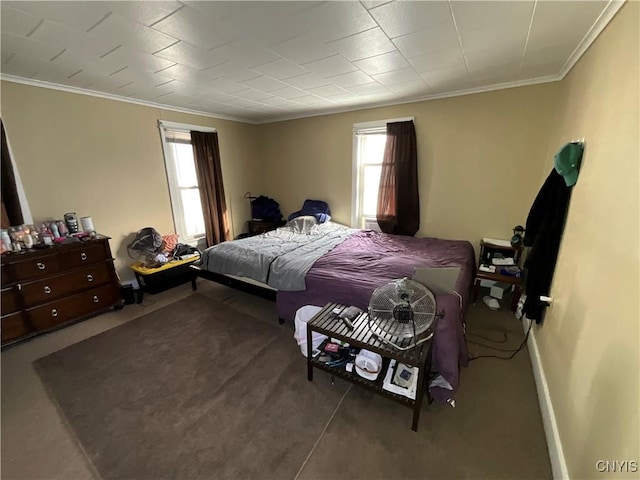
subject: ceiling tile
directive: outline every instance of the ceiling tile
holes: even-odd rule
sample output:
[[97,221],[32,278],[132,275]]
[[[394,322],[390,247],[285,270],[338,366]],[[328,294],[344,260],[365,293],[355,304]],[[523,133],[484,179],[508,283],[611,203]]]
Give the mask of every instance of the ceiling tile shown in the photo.
[[465,54],[492,49],[497,49],[504,50],[508,48],[512,51],[519,52],[521,55],[524,50],[528,29],[515,30],[508,26],[506,27],[498,27],[491,29],[477,30],[461,32],[460,36]]
[[2,10],[1,21],[1,28],[2,32],[10,33],[19,36],[26,36],[35,29],[42,20],[42,19],[24,12],[10,8],[5,6]]
[[60,46],[53,44],[45,43],[29,38],[19,37],[2,31],[1,36],[1,43],[2,51],[19,54],[26,57],[30,57],[44,61],[48,61],[62,50]]
[[412,81],[393,84],[386,87],[400,97],[415,96],[419,97],[428,95],[431,92],[427,84],[420,78]]
[[260,65],[277,59],[280,57],[273,52],[252,42],[245,39],[239,39],[222,46],[209,51],[223,58],[231,59],[235,62],[244,64],[250,67]]
[[313,33],[306,33],[285,41],[270,45],[269,49],[287,58],[292,61],[300,64],[314,61],[332,56],[336,54],[336,50],[323,42],[318,36]]
[[239,1],[229,1],[225,0],[221,1],[211,1],[193,0],[185,1],[183,0],[182,3],[196,10],[206,18],[218,22],[224,21],[226,19],[230,16],[250,7],[253,2]]
[[547,2],[537,2],[529,39],[529,44],[536,47],[548,46],[557,44],[574,43],[580,42],[587,32],[597,19],[608,2],[594,1],[578,1],[572,2],[551,1]]
[[228,60],[228,59],[219,55],[192,45],[186,42],[181,41],[154,54],[157,56],[180,64],[184,64],[194,68],[203,70],[220,64]]
[[404,57],[399,52],[393,52],[384,54],[354,62],[356,66],[368,74],[373,75],[409,67],[409,65]]
[[459,68],[466,70],[466,64],[459,47],[455,47],[455,48],[431,52],[425,55],[410,58],[408,61],[415,70],[419,73],[437,70]]
[[507,63],[509,64],[496,65],[485,67],[479,67],[473,70],[469,67],[469,77],[472,82],[488,80],[497,80],[500,82],[511,81],[508,79],[513,79],[519,75],[520,71],[520,62]]
[[522,61],[522,50],[515,48],[511,45],[505,44],[501,48],[497,48],[465,54],[468,69],[470,73],[481,68],[482,70],[493,67],[498,67],[509,64],[520,64]]
[[155,23],[179,9],[183,7],[179,1],[157,1],[153,0],[149,1],[136,0],[136,1],[106,1],[100,2],[105,6],[114,14],[119,16],[144,25],[149,26]]
[[364,84],[351,87],[346,87],[346,89],[356,94],[365,96],[372,95],[387,94],[391,91],[379,83],[374,81],[373,83]]
[[193,68],[186,65],[173,64],[167,68],[159,69],[160,71],[155,70],[159,75],[177,79],[192,84],[196,84],[205,83],[212,80],[211,75],[204,71]]
[[236,82],[242,82],[261,76],[260,73],[245,67],[234,61],[228,61],[205,70],[205,73],[214,77],[221,77]]
[[388,87],[393,84],[398,83],[403,83],[411,81],[422,81],[421,77],[417,74],[412,67],[401,69],[372,76],[379,83]]
[[280,80],[283,80],[292,77],[308,73],[308,70],[285,58],[279,58],[279,59],[265,63],[266,64],[258,65],[251,68],[253,70]]
[[380,28],[375,28],[329,43],[331,46],[348,60],[353,61],[395,51],[395,47]]
[[361,0],[361,2],[365,8],[370,9],[377,7],[384,4],[389,3],[394,0]]
[[459,46],[459,39],[454,25],[450,22],[445,22],[432,25],[423,30],[399,37],[395,38],[393,41],[399,51],[407,58],[424,54],[429,52],[442,50]]
[[178,39],[183,40],[204,49],[209,49],[221,46],[239,38],[239,34],[225,27],[222,23],[216,22],[202,16],[198,10],[186,6],[171,15],[153,25],[153,29]]
[[455,1],[451,2],[451,6],[457,27],[462,34],[477,30],[509,29],[524,32],[526,36],[533,10],[534,2],[530,0],[520,0],[518,1]]
[[245,86],[268,92],[286,87],[286,83],[281,82],[272,78],[265,76],[260,76],[243,82],[241,83]]
[[392,38],[422,30],[432,25],[444,22],[452,22],[452,18],[448,2],[446,1],[415,1],[413,2],[396,2],[388,3],[370,10],[369,11],[378,24],[387,35]]
[[110,12],[110,6],[105,3],[99,2],[51,1],[3,1],[2,4],[10,7],[33,15],[40,18],[45,18],[50,21],[85,32],[98,22]]
[[240,92],[235,95],[245,99],[256,101],[261,101],[267,99],[275,97],[270,94],[263,91],[258,90],[250,88]]
[[271,91],[272,94],[289,100],[301,97],[307,95],[307,92],[297,88],[289,86],[288,87]]
[[350,87],[374,82],[373,78],[362,71],[358,70],[353,72],[327,78],[333,83],[341,87]]
[[524,59],[523,66],[532,67],[541,66],[545,66],[549,64],[553,64],[562,66],[566,60],[573,52],[575,48],[574,44],[565,44],[563,45],[557,45],[538,48],[534,47],[527,49]]
[[147,53],[152,54],[169,46],[177,42],[177,39],[139,23],[123,18],[117,15],[111,15],[92,30],[91,34],[104,39],[117,38],[120,44],[128,44],[135,48]]
[[334,55],[334,56],[308,63],[303,64],[304,68],[314,73],[319,73],[326,77],[346,73],[357,70],[357,67],[355,66],[340,55]]
[[431,89],[440,89],[452,86],[457,89],[466,88],[470,86],[468,73],[466,68],[453,67],[437,70],[428,71],[421,74],[422,79],[424,80]]
[[227,17],[224,21],[225,26],[247,34],[250,37],[265,45],[269,45],[288,40],[304,33],[309,29],[299,23],[292,21],[291,16],[301,11],[314,7],[318,2],[248,2],[247,7]]
[[120,39],[103,38],[48,21],[46,21],[29,37],[34,40],[53,45],[56,45],[61,48],[73,49],[90,54],[98,56],[102,55],[121,44]]
[[305,89],[313,88],[327,85],[332,84],[330,80],[324,78],[321,74],[315,73],[311,73],[287,79],[286,82],[292,86],[297,87],[304,90]]
[[222,78],[218,78],[207,83],[207,86],[214,90],[219,92],[228,94],[235,93],[248,89],[248,87],[239,83]]
[[313,88],[308,90],[311,94],[316,95],[323,97],[330,97],[336,95],[340,95],[349,93],[348,91],[342,88],[335,85],[329,85],[320,87]]
[[376,23],[361,3],[353,1],[337,2],[323,2],[312,8],[294,15],[291,19],[291,21],[309,31],[315,32],[321,40],[327,42],[349,36],[376,27]]

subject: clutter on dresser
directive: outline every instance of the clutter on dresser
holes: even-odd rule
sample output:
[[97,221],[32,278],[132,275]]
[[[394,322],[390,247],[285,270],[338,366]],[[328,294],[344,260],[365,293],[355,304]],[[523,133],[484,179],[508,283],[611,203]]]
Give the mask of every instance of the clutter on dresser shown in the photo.
[[91,217],[82,217],[89,220],[82,221],[82,231],[78,225],[77,215],[73,212],[64,214],[63,219],[45,221],[38,224],[26,224],[9,227],[0,231],[0,253],[14,252],[15,253],[27,250],[46,248],[58,244],[67,244],[76,243],[97,236]]

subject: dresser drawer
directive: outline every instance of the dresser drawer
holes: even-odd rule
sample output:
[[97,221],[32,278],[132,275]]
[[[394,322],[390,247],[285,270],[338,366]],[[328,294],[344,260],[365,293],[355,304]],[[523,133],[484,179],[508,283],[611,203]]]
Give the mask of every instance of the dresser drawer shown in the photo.
[[117,302],[118,298],[118,290],[112,285],[106,285],[101,287],[96,288],[37,307],[27,310],[28,318],[37,330],[47,329],[68,321],[111,306]]
[[11,268],[9,264],[3,264],[0,268],[1,284],[5,285],[12,282],[12,276],[9,269]]
[[65,296],[98,286],[109,282],[111,278],[110,272],[112,268],[111,262],[107,263],[100,263],[92,265],[86,268],[62,275],[53,276],[46,279],[22,285],[22,297],[27,308],[36,306],[41,303],[48,302],[59,299]]
[[19,305],[18,292],[16,287],[9,287],[11,288],[2,289],[1,294],[1,312],[2,316],[10,314],[19,310]]
[[62,252],[59,255],[59,260],[61,265],[68,269],[75,268],[104,261],[107,257],[107,252],[103,243],[91,244],[83,245],[68,251]]
[[4,316],[1,317],[1,341],[4,343],[10,340],[26,335],[29,331],[28,325],[25,319],[25,314],[22,312],[17,312],[10,315]]
[[51,275],[59,272],[60,270],[59,260],[57,255],[49,255],[12,263],[10,267],[13,269],[13,276],[15,281],[21,281]]

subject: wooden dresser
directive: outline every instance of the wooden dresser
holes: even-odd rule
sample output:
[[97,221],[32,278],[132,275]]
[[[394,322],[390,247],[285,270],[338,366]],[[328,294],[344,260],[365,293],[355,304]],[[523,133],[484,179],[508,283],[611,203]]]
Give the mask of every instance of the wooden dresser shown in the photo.
[[119,305],[121,300],[119,281],[115,271],[109,245],[109,237],[98,236],[89,240],[71,244],[61,245],[19,253],[2,254],[1,263],[1,338],[2,346],[45,332],[61,325],[83,319]]

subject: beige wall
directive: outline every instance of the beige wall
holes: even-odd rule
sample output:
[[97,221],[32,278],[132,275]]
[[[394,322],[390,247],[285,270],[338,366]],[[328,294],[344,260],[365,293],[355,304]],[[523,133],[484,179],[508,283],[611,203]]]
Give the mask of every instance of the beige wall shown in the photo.
[[193,115],[2,81],[2,115],[9,141],[35,222],[61,217],[71,210],[80,216],[91,215],[98,231],[112,237],[111,246],[116,262],[116,268],[123,279],[132,277],[126,266],[131,260],[127,255],[126,246],[136,231],[144,226],[152,226],[162,233],[174,232],[174,227],[158,124],[159,119],[212,127],[218,130],[226,197],[234,230],[240,233],[250,214],[249,202],[241,196],[248,190],[260,191],[262,183],[257,166],[256,143],[247,139],[255,138],[256,126]]
[[513,226],[524,222],[537,188],[541,168],[546,152],[551,121],[557,101],[558,84],[545,84],[480,94],[275,123],[260,126],[260,149],[264,163],[267,194],[279,200],[285,215],[299,209],[305,198],[316,198],[328,201],[335,221],[351,224],[353,123],[414,116],[417,135],[421,225],[418,235],[471,240],[477,247],[482,236],[510,238]]
[[[572,478],[617,478],[623,475],[601,474],[594,469],[596,460],[640,460],[639,393],[639,290],[639,217],[639,88],[639,2],[629,2],[621,10],[561,84],[561,98],[550,141],[548,160],[540,174],[540,185],[552,167],[553,154],[563,143],[585,136],[586,146],[579,180],[574,188],[552,288],[554,303],[536,336],[569,472]],[[638,472],[626,476],[638,479]]]

